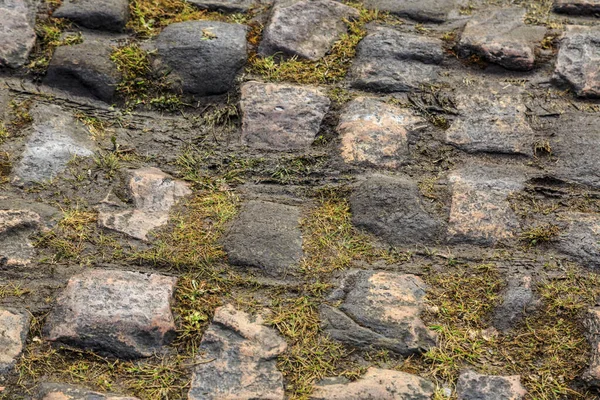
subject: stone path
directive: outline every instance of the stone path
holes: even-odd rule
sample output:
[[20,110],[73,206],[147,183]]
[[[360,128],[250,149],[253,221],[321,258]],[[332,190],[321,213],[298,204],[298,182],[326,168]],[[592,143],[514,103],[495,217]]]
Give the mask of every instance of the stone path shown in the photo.
[[273,0],[6,0],[0,2],[0,399],[42,400],[251,400],[417,400],[600,399],[600,155],[600,0],[446,0]]

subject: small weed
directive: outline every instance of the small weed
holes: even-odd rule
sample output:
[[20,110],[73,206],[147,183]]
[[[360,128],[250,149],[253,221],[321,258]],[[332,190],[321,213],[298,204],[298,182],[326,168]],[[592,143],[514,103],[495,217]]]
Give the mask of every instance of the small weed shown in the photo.
[[22,297],[25,295],[30,293],[31,291],[30,289],[24,288],[21,285],[12,283],[5,284],[0,284],[0,299],[7,297]]
[[110,151],[99,151],[96,156],[92,157],[97,168],[103,170],[108,178],[113,178],[117,174],[121,167],[121,160],[116,152]]
[[31,60],[27,66],[29,72],[39,79],[44,75],[56,48],[65,45],[72,45],[81,43],[83,40],[81,33],[73,35],[65,35],[63,38],[63,31],[71,26],[67,20],[49,17],[49,18],[40,20],[36,25],[35,29],[37,37],[36,46],[32,52]]
[[84,124],[87,128],[91,135],[93,140],[99,140],[103,139],[108,128],[111,124],[96,116],[90,115],[83,112],[75,112],[75,118]]
[[530,246],[536,245],[541,243],[548,242],[556,238],[561,229],[557,226],[552,224],[548,224],[544,225],[536,226],[523,231],[520,236],[522,240],[526,241]]
[[33,118],[30,113],[32,102],[30,99],[20,101],[18,100],[12,100],[10,103],[10,110],[9,123],[5,128],[9,136],[13,136],[19,133],[23,129],[28,126],[33,122]]
[[552,154],[552,150],[550,142],[547,140],[543,140],[545,141],[540,141],[535,143],[534,146],[534,153],[536,157],[547,156],[551,156]]
[[97,221],[97,214],[94,212],[80,210],[77,206],[76,208],[63,210],[63,217],[54,229],[41,235],[36,243],[36,247],[49,249],[53,252],[52,261],[56,262],[68,259],[76,258],[81,255],[85,247],[86,242],[90,241],[92,232],[91,225]]

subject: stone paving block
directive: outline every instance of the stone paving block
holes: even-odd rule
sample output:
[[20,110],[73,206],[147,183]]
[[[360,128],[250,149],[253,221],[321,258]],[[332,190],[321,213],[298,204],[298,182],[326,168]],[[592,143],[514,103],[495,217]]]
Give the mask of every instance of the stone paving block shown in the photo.
[[28,265],[35,254],[35,249],[32,242],[29,237],[38,232],[41,227],[41,219],[40,215],[30,210],[24,209],[11,209],[7,210],[0,210],[0,265],[11,267],[19,265]]
[[466,5],[466,2],[462,0],[366,0],[364,4],[366,8],[374,9],[385,12],[405,18],[410,18],[417,21],[424,22],[430,22],[439,23],[444,22],[449,19],[452,11],[458,12],[461,6]]
[[527,392],[520,382],[520,376],[504,376],[482,375],[470,370],[467,370],[460,374],[457,384],[456,392],[458,400],[523,400]]
[[28,336],[30,319],[29,314],[24,310],[16,311],[0,307],[0,375],[10,372],[13,368],[22,352],[25,347],[27,335]]
[[189,4],[190,3],[197,7],[201,9],[205,9],[211,11],[217,11],[229,13],[246,13],[256,4],[254,0],[189,0]]
[[105,0],[101,1],[93,0],[64,0],[58,9],[54,10],[53,17],[69,19],[79,25],[87,28],[118,32],[124,29],[129,16],[129,0]]
[[600,13],[600,0],[554,0],[554,6],[553,8],[555,12],[560,13],[570,14],[577,15],[594,15]]
[[559,251],[567,255],[574,260],[580,263],[585,267],[594,268],[600,267],[600,217],[594,214],[571,212],[561,216],[561,220],[566,221],[567,226],[565,230],[561,232],[556,241],[555,246]]
[[595,307],[588,309],[583,321],[585,329],[585,335],[591,348],[591,355],[588,368],[585,370],[582,376],[585,381],[592,386],[596,387],[600,387],[600,307]]
[[23,66],[27,61],[29,55],[35,44],[36,36],[34,28],[35,24],[35,12],[37,5],[37,1],[21,0],[11,0],[0,3],[0,67],[4,67],[17,68]]
[[140,400],[133,397],[127,397],[111,394],[105,394],[89,390],[82,387],[67,384],[47,383],[42,383],[39,388],[38,395],[33,399],[40,400]]
[[536,296],[532,288],[532,277],[529,275],[510,279],[509,278],[507,287],[503,290],[502,297],[502,302],[494,311],[492,318],[492,322],[494,327],[502,331],[508,331],[521,321],[526,315],[530,313],[539,305],[539,301]]

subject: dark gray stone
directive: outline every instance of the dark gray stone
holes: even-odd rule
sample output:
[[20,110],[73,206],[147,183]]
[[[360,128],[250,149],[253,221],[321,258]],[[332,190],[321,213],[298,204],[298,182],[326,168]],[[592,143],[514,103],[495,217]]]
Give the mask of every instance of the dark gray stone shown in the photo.
[[80,96],[91,96],[106,102],[112,102],[121,76],[116,66],[110,59],[113,48],[113,44],[108,40],[86,38],[83,43],[69,46],[59,46],[55,51],[48,68],[47,74],[44,80],[45,84],[65,90]]
[[0,375],[5,374],[11,371],[16,363],[17,359],[21,354],[25,347],[27,335],[28,335],[30,318],[28,313],[24,310],[18,311],[0,308]]
[[5,0],[0,3],[0,67],[18,68],[26,63],[29,55],[35,43],[36,37],[34,28],[35,24],[35,12],[37,2],[25,0]]
[[559,82],[564,83],[570,86],[577,96],[587,98],[600,98],[600,27],[574,26],[567,26],[562,38],[560,47],[557,58],[554,79]]
[[506,69],[524,71],[533,69],[535,60],[535,48],[541,44],[546,31],[544,27],[524,24],[526,10],[522,8],[509,8],[496,10],[486,10],[476,15],[467,22],[458,44],[458,49],[461,56],[467,57],[475,53],[489,62],[501,65]]
[[204,9],[212,11],[217,11],[229,13],[245,13],[249,11],[255,4],[255,0],[190,0],[188,2],[201,9]]
[[260,269],[269,276],[281,276],[293,271],[293,267],[297,266],[303,257],[302,242],[300,227],[300,211],[297,207],[268,202],[251,200],[245,204],[236,220],[232,223],[224,241],[224,247],[230,263],[236,265],[255,267]]
[[97,29],[118,32],[124,29],[129,16],[129,4],[128,0],[105,0],[101,1],[93,0],[65,0],[57,10],[53,13],[53,17],[60,18],[65,18],[70,20],[81,26],[92,29]]
[[38,394],[34,399],[39,400],[140,400],[133,397],[125,397],[113,394],[105,394],[89,390],[82,387],[67,384],[47,383],[43,383],[39,385]]
[[259,316],[253,317],[246,313],[235,309],[231,304],[216,309],[213,321],[204,334],[199,349],[198,362],[193,371],[191,387],[188,396],[188,400],[249,399],[284,400],[283,376],[277,369],[277,357],[287,349],[286,341],[272,328],[264,326],[264,320]]
[[44,333],[46,339],[126,359],[146,357],[163,351],[163,345],[167,344],[175,337],[175,322],[170,307],[177,278],[162,275],[113,270],[88,270],[71,278],[66,287],[58,297],[54,308],[47,317]]
[[465,4],[465,1],[459,0],[366,0],[364,3],[365,7],[391,13],[398,16],[409,18],[422,22],[431,22],[438,23],[445,22],[449,17],[452,11],[455,10],[458,12],[460,6]]
[[359,12],[354,8],[332,0],[301,0],[290,4],[280,1],[273,8],[270,20],[265,29],[258,51],[260,55],[268,56],[280,53],[285,56],[296,56],[310,60],[315,61],[323,57],[331,48],[335,41],[339,39],[342,34],[348,30],[344,21],[359,17]]
[[520,382],[520,376],[502,376],[484,375],[478,374],[470,370],[466,370],[460,374],[457,384],[456,390],[457,400],[520,400],[524,398],[527,392]]
[[585,267],[594,268],[600,267],[600,217],[594,214],[576,213],[569,213],[561,217],[567,221],[567,227],[558,237],[555,245],[558,250],[581,264]]
[[419,317],[424,306],[425,284],[419,277],[389,272],[359,271],[354,270],[347,273],[339,289],[334,292],[329,300],[342,302],[338,308],[323,304],[320,309],[323,329],[331,337],[344,343],[361,348],[373,346],[387,349],[403,355],[409,355],[424,351],[435,345],[436,337],[435,333],[427,329]]
[[74,156],[87,157],[92,156],[95,147],[85,127],[70,114],[66,112],[58,106],[37,104],[32,108],[30,113],[33,119],[30,135],[24,152],[20,161],[14,169],[14,173],[17,183],[22,184],[45,181],[52,179],[65,169],[68,163]]
[[161,72],[167,74],[173,86],[177,90],[202,96],[222,94],[233,88],[236,77],[243,67],[247,60],[246,25],[209,21],[188,21],[169,25],[158,35],[155,42],[158,52],[158,59],[155,66]]
[[240,106],[242,113],[242,129],[241,142],[251,147],[272,150],[291,150],[308,148],[314,141],[330,105],[330,100],[319,89],[308,86],[299,86],[284,84],[277,84],[254,82],[247,82],[241,86],[241,95]]
[[595,307],[587,310],[587,313],[583,321],[585,329],[585,335],[590,346],[591,350],[591,355],[589,365],[582,375],[583,379],[590,385],[597,388],[600,387],[600,307]]
[[388,28],[379,27],[374,29],[358,44],[357,53],[350,72],[351,84],[355,88],[364,90],[388,92],[397,92],[417,90],[424,84],[431,84],[438,80],[438,66],[443,60],[442,42],[438,39],[404,33]]
[[431,243],[440,237],[443,228],[441,223],[424,209],[416,183],[402,177],[394,177],[375,174],[367,177],[357,186],[350,197],[353,224],[360,228],[372,233],[382,240],[392,245],[407,245]]
[[7,210],[0,210],[0,265],[12,267],[20,265],[28,265],[35,254],[35,249],[29,237],[38,231],[41,227],[41,219],[40,215],[32,211],[24,209],[9,209]]
[[600,0],[554,0],[554,6],[553,8],[555,12],[576,15],[589,15],[600,14]]
[[497,307],[494,311],[493,318],[493,323],[494,327],[502,331],[506,331],[512,328],[524,318],[529,313],[535,308],[538,302],[532,289],[532,280],[531,276],[522,276],[522,277],[510,279],[507,287],[502,294],[503,299],[502,304]]

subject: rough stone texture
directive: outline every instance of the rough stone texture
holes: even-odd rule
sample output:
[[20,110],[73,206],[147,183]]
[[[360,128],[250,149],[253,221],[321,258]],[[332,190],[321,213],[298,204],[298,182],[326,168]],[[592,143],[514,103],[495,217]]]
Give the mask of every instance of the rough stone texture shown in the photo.
[[588,369],[583,373],[582,377],[586,382],[595,387],[600,387],[600,307],[595,307],[588,310],[583,322],[586,330],[585,334],[591,348],[591,357]]
[[391,168],[396,168],[406,161],[409,156],[408,144],[410,135],[416,136],[419,129],[425,123],[424,119],[415,115],[412,111],[394,106],[373,98],[359,97],[348,104],[342,112],[337,130],[341,137],[341,154],[344,160],[349,163],[364,163],[376,166]]
[[357,9],[332,0],[301,0],[291,4],[279,2],[273,8],[269,23],[265,27],[262,40],[258,50],[259,54],[266,56],[274,55],[278,53],[287,56],[296,56],[310,60],[315,61],[325,56],[337,39],[348,29],[344,21],[360,17]]
[[157,70],[167,73],[173,87],[184,92],[202,96],[222,94],[233,88],[237,74],[241,71],[247,59],[247,52],[246,35],[247,29],[245,25],[211,21],[188,21],[169,25],[157,36],[155,43],[158,53],[158,59],[155,65]]
[[555,245],[558,250],[580,263],[585,267],[594,268],[600,267],[600,217],[594,214],[578,213],[568,213],[560,218],[566,220],[568,225],[566,229],[562,231],[557,240]]
[[169,211],[181,198],[192,193],[188,183],[176,179],[156,168],[148,167],[129,171],[131,176],[128,185],[128,189],[133,201],[133,209],[108,201],[101,205],[98,220],[99,225],[106,228],[122,232],[136,239],[143,240],[148,240],[148,234],[154,229],[167,223],[169,219]]
[[558,81],[568,84],[577,95],[577,96],[589,98],[596,98],[600,97],[600,27],[567,26],[562,39],[556,62],[555,73],[554,78]]
[[415,375],[393,370],[378,369],[372,367],[367,370],[364,376],[356,381],[347,383],[322,383],[316,386],[314,393],[309,397],[313,400],[430,400],[433,395],[435,387],[432,383]]
[[507,287],[502,294],[503,298],[502,304],[495,309],[492,320],[494,327],[502,331],[506,331],[512,328],[526,316],[530,312],[536,307],[538,302],[532,289],[532,280],[531,276],[521,276],[523,277],[509,279]]
[[194,369],[191,386],[188,396],[188,400],[247,399],[284,400],[283,376],[277,369],[277,357],[286,350],[287,345],[283,338],[272,328],[266,327],[261,317],[252,317],[247,313],[236,310],[231,304],[216,309],[213,321],[204,334],[199,349],[198,364]]
[[0,5],[0,67],[5,67],[16,68],[25,64],[30,53],[35,43],[36,35],[34,30],[35,22],[35,2],[26,0],[5,0]]
[[109,40],[91,39],[86,38],[83,43],[69,46],[59,46],[55,51],[48,68],[44,83],[48,85],[69,91],[80,96],[91,96],[110,103],[114,97],[116,88],[122,76],[110,58],[114,49]]
[[65,0],[59,8],[53,13],[53,17],[60,18],[65,18],[70,20],[81,26],[93,29],[97,29],[111,31],[120,31],[124,29],[128,19],[129,13],[129,4],[128,0],[105,0],[101,1],[93,0]]
[[408,355],[424,351],[435,345],[436,336],[434,332],[428,330],[420,319],[426,287],[425,283],[417,276],[386,272],[356,270],[348,272],[339,288],[329,297],[331,301],[342,301],[338,309],[328,305],[321,306],[322,327],[329,336],[344,343],[359,347],[382,347],[403,355]]
[[41,225],[41,220],[40,215],[32,211],[23,209],[11,209],[7,210],[0,210],[0,265],[9,267],[13,266],[29,264],[35,253],[35,248],[28,238],[40,229]]
[[289,85],[253,82],[242,84],[240,105],[242,113],[242,133],[241,140],[243,144],[256,148],[278,150],[290,150],[307,148],[311,145],[320,129],[321,123],[329,108],[330,100],[318,88]]
[[399,92],[415,90],[419,89],[421,85],[435,82],[438,78],[438,66],[443,60],[442,42],[437,39],[416,35],[404,33],[388,28],[379,27],[374,29],[358,44],[357,53],[350,72],[352,86],[357,89],[386,92]]
[[364,4],[366,8],[375,9],[381,11],[388,12],[397,16],[410,18],[422,22],[431,22],[438,23],[446,21],[453,10],[458,10],[465,1],[457,0],[366,0]]
[[404,177],[394,177],[375,174],[366,177],[355,189],[350,197],[353,224],[376,235],[382,240],[392,245],[404,245],[432,243],[439,237],[442,229],[442,224],[438,221],[424,209],[416,184]]
[[250,200],[246,203],[238,216],[229,229],[224,240],[224,248],[228,256],[229,262],[236,265],[256,267],[264,271],[268,276],[282,276],[291,271],[303,258],[302,239],[300,228],[300,211],[298,207],[263,201]]
[[66,384],[46,383],[42,383],[39,388],[38,395],[33,399],[40,400],[140,400],[133,397],[125,397],[117,395],[100,393],[76,386]]
[[577,15],[591,15],[600,13],[600,0],[555,0],[553,8],[555,12],[560,13],[570,14]]
[[495,243],[499,240],[514,238],[519,228],[519,223],[508,201],[508,196],[524,188],[524,178],[520,172],[511,170],[506,171],[488,166],[471,165],[459,171],[453,172],[449,178],[452,188],[452,201],[449,219],[448,235],[450,240],[455,243],[465,242],[484,245],[490,245]]
[[24,349],[29,328],[30,317],[24,310],[18,312],[0,308],[0,375],[9,372],[14,366],[18,357],[19,357]]
[[487,10],[471,18],[465,27],[458,45],[459,52],[464,58],[476,53],[487,61],[500,65],[507,69],[513,70],[526,71],[533,69],[535,60],[535,47],[539,45],[545,36],[546,27],[524,24],[526,10],[521,8],[508,8],[491,11]]
[[67,164],[74,156],[85,157],[92,156],[95,146],[90,139],[87,131],[83,125],[73,117],[72,113],[64,111],[58,106],[37,104],[32,109],[30,113],[33,119],[32,131],[21,159],[14,171],[17,182],[23,184],[50,180],[55,177],[66,168]]
[[504,376],[482,375],[476,373],[468,369],[460,374],[457,384],[456,392],[458,400],[522,400],[526,394],[526,391],[520,382],[520,376]]
[[54,308],[47,318],[44,332],[46,339],[127,359],[151,356],[175,337],[175,325],[170,306],[177,278],[162,275],[112,270],[88,270],[71,278],[66,287],[58,297]]
[[190,0],[188,2],[201,9],[205,9],[211,11],[217,11],[229,13],[245,13],[249,11],[255,4],[254,0]]
[[527,109],[522,99],[520,91],[484,87],[473,91],[462,92],[456,95],[455,102],[460,115],[445,132],[445,141],[467,152],[482,152],[533,155],[534,132],[527,121],[526,116]]

